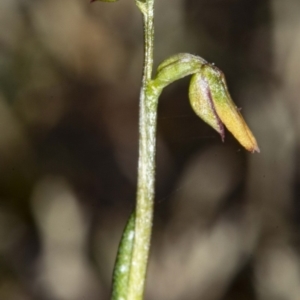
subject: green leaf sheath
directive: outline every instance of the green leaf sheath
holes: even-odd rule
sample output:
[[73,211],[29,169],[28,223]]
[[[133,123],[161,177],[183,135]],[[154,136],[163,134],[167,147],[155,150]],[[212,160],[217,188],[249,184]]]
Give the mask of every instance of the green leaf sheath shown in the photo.
[[128,291],[128,281],[130,272],[130,268],[132,256],[132,252],[134,239],[135,215],[134,211],[130,216],[123,233],[119,247],[116,261],[113,274],[113,280],[112,295],[111,300],[126,300]]

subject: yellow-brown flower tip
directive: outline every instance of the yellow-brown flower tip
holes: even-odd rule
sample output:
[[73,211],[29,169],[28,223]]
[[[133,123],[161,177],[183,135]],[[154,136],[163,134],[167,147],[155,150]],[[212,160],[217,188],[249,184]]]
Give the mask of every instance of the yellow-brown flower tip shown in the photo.
[[247,125],[240,112],[232,100],[227,88],[227,86],[224,75],[219,69],[215,67],[210,65],[203,66],[203,73],[208,83],[217,114],[223,123],[239,142],[243,146],[250,152],[259,152],[259,148],[257,144],[256,140],[251,131]]
[[254,153],[256,152],[259,153],[260,153],[260,148],[258,146],[250,152]]
[[243,146],[252,153],[260,151],[255,138],[247,125],[238,109],[232,100],[227,88],[226,82],[223,73],[217,68],[209,64],[205,64],[201,69],[201,71],[192,77],[190,87],[189,93],[191,105],[197,115],[201,118],[218,132],[220,133],[222,140],[224,140],[224,132],[223,123],[239,142]]

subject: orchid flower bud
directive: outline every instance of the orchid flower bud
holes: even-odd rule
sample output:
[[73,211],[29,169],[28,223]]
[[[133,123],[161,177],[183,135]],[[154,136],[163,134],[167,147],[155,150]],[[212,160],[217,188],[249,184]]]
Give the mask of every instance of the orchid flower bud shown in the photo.
[[249,151],[254,152],[259,152],[259,149],[256,140],[233,101],[228,91],[224,75],[218,68],[209,64],[205,64],[201,69],[201,71],[193,75],[190,85],[189,92],[189,96],[191,105],[197,115],[218,132],[219,132],[223,141],[225,135],[223,123],[239,142],[243,146]]

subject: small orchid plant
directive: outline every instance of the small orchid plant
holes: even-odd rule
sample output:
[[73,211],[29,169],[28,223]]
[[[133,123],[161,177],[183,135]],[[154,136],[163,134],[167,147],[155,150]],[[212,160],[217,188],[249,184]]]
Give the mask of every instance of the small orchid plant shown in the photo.
[[[233,101],[228,91],[224,75],[217,67],[200,57],[186,53],[177,54],[165,60],[159,65],[156,75],[152,78],[154,39],[154,0],[134,0],[143,16],[144,30],[144,62],[142,84],[140,95],[139,133],[139,150],[137,196],[136,206],[125,228],[119,247],[113,278],[112,300],[139,300],[143,299],[151,238],[153,213],[155,170],[156,134],[157,112],[158,99],[164,88],[177,80],[192,75],[189,90],[189,97],[192,108],[199,117],[218,132],[223,140],[225,136],[224,124],[242,146],[251,152],[260,152],[256,140]],[[115,2],[118,0],[92,0],[91,1]]]

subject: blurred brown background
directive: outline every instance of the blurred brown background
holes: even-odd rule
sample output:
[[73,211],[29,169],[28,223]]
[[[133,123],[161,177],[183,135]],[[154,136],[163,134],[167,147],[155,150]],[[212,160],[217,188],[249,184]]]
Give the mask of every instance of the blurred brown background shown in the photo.
[[[112,268],[121,231],[134,205],[138,140],[138,101],[143,53],[141,16],[132,0],[125,0],[112,4],[97,2],[90,4],[88,0],[0,0],[0,300],[84,300],[109,299]],[[231,93],[258,140],[261,153],[253,155],[245,152],[228,132],[225,142],[193,113],[188,102],[188,78],[169,86],[161,96],[158,117],[157,168],[155,224],[145,299],[173,300],[254,299],[271,300],[300,299],[299,231],[300,162],[298,156],[300,124],[300,17],[300,2],[276,0],[156,0],[156,65],[168,56],[180,52],[197,54],[214,63],[225,72]]]

